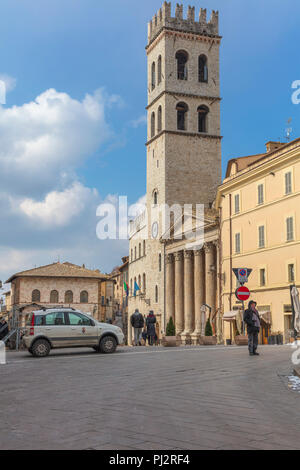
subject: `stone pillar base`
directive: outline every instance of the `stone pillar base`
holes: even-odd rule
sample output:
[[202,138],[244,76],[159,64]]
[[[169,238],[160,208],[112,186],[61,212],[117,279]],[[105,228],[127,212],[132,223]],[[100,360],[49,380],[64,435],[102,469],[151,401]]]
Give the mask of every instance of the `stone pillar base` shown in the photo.
[[190,345],[192,344],[192,340],[191,333],[187,332],[182,332],[180,336],[181,336],[181,340],[183,345]]
[[192,333],[191,337],[192,345],[199,345],[200,343],[201,331],[198,332],[196,331]]

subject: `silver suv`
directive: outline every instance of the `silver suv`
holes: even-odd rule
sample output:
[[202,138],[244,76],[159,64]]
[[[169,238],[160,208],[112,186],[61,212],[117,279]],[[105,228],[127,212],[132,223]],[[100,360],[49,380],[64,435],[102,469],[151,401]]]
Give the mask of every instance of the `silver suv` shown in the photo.
[[114,353],[118,345],[124,343],[124,336],[123,331],[119,327],[104,323],[100,323],[87,314],[71,308],[61,308],[59,309],[48,309],[32,312],[27,323],[23,341],[26,347],[31,354],[36,357],[44,357],[49,355],[51,349],[62,348],[91,347],[96,351],[108,354]]

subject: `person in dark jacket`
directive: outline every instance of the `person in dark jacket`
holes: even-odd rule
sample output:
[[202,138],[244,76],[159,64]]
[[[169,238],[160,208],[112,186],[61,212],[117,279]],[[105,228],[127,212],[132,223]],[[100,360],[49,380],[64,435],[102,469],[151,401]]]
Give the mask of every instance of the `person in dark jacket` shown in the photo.
[[1,340],[6,337],[9,332],[8,324],[7,323],[5,319],[4,318],[0,320],[0,340]]
[[134,345],[136,346],[141,345],[141,337],[144,325],[144,318],[142,314],[140,313],[138,309],[137,308],[131,317],[131,324],[134,329]]
[[247,311],[245,311],[244,320],[247,326],[248,340],[248,347],[250,356],[259,356],[259,353],[257,353],[258,341],[258,336],[260,329],[260,317],[258,312],[256,308],[256,302],[250,300]]
[[150,311],[148,316],[146,320],[147,332],[149,344],[151,346],[153,346],[153,344],[156,332],[156,318],[153,311]]

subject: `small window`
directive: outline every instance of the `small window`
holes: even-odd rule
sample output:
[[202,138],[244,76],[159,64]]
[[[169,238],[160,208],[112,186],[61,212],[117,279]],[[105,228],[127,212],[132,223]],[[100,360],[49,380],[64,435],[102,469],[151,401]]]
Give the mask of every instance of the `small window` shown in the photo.
[[131,261],[133,261],[133,249],[131,249]]
[[161,272],[162,268],[162,256],[163,255],[159,254],[159,264],[158,262],[159,266],[159,272]]
[[259,229],[259,248],[264,248],[265,246],[265,228],[264,226],[260,226]]
[[205,106],[201,106],[197,108],[198,116],[198,131],[201,133],[207,133],[208,131],[208,117],[209,109]]
[[183,131],[187,129],[187,124],[186,122],[187,118],[188,106],[184,103],[180,102],[182,103],[178,103],[176,107],[177,113],[177,129],[179,130],[183,130]]
[[59,302],[59,294],[57,290],[52,290],[50,294],[50,303],[54,304]]
[[239,194],[236,194],[234,198],[235,210],[235,214],[238,214],[240,211],[240,198]]
[[44,319],[43,324],[47,326],[58,326],[65,325],[65,317],[63,312],[59,312],[57,313],[53,313],[46,315],[45,315]]
[[145,257],[146,253],[146,242],[144,239],[143,244],[143,254]]
[[158,61],[158,84],[160,84],[162,79],[162,58],[163,57],[159,56]]
[[152,63],[151,76],[151,89],[154,90],[155,88],[155,62]]
[[157,129],[158,133],[161,132],[162,128],[162,108],[163,107],[159,106],[158,111],[158,120]]
[[141,243],[139,243],[139,258],[141,258]]
[[71,291],[66,291],[65,294],[65,303],[69,304],[72,303],[73,303],[73,292]]
[[285,174],[285,194],[288,195],[292,193],[292,174],[293,173],[289,172]]
[[177,67],[177,76],[178,80],[187,80],[188,76],[187,64],[188,58],[188,54],[184,51],[179,51],[176,53]]
[[145,294],[146,291],[146,275],[144,272],[143,277],[143,290]]
[[240,254],[241,250],[241,237],[240,233],[236,233],[238,234],[235,234],[235,252],[236,254]]
[[41,299],[40,292],[40,291],[36,289],[32,291],[32,302],[40,302],[40,297]]
[[156,190],[153,195],[153,201],[154,205],[157,205],[158,203],[158,194]]
[[152,139],[155,135],[155,114],[156,113],[152,112],[151,117],[151,137]]
[[88,326],[92,325],[92,320],[87,317],[83,315],[78,313],[68,312],[69,322],[70,325],[75,326]]
[[259,184],[258,187],[258,204],[261,205],[264,203],[264,186],[263,184]]
[[260,286],[262,287],[266,285],[266,270],[264,269],[260,269]]
[[158,286],[156,286],[155,289],[155,303],[158,303],[159,298],[158,291]]
[[294,264],[289,264],[288,267],[288,280],[290,283],[294,283],[295,281],[295,268]]
[[208,71],[207,62],[207,58],[205,55],[201,55],[199,58],[199,82],[206,83],[208,82]]
[[86,291],[82,291],[80,294],[80,303],[88,303],[88,292]]
[[135,261],[137,258],[137,249],[135,246],[134,250],[135,256]]
[[287,237],[287,241],[293,241],[294,239],[294,222],[293,217],[290,217],[286,219],[286,223]]

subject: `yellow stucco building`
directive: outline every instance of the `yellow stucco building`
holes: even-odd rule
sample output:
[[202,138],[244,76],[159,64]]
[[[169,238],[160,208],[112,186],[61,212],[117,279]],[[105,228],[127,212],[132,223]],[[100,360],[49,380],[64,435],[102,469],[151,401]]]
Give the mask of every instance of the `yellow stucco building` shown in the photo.
[[[238,310],[240,306],[235,296],[237,280],[231,269],[245,267],[253,270],[247,285],[251,292],[251,299],[256,299],[260,312],[266,312],[261,341],[266,343],[269,333],[283,333],[285,341],[289,341],[292,328],[292,315],[290,293],[290,285],[295,283],[300,288],[300,138],[286,144],[271,142],[266,143],[267,153],[229,160],[226,176],[218,191],[215,205],[220,211],[221,264],[219,268],[222,290],[222,304],[225,316],[234,310]],[[231,321],[224,321],[223,335],[225,340],[234,337],[239,322]]]

